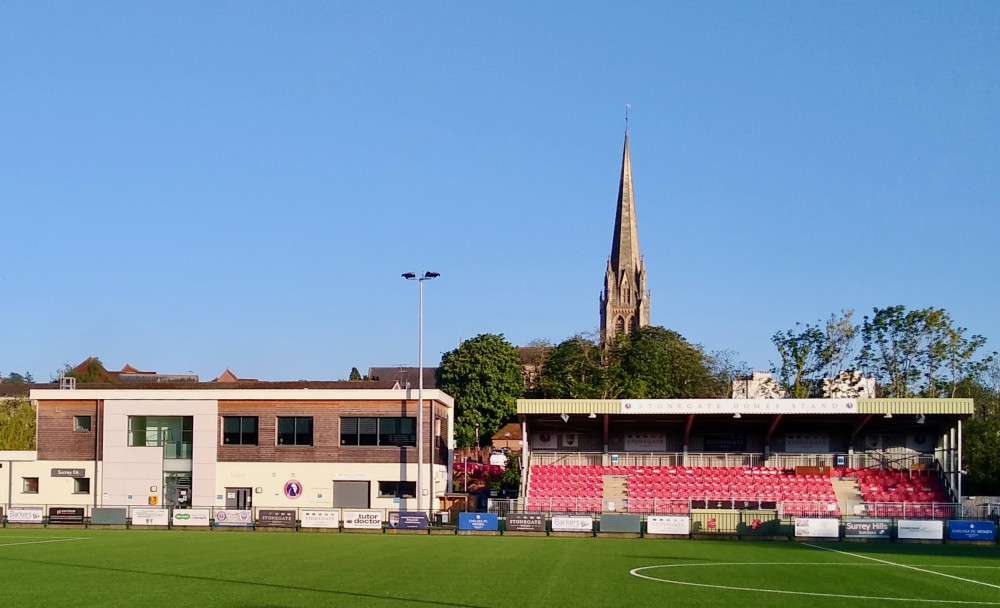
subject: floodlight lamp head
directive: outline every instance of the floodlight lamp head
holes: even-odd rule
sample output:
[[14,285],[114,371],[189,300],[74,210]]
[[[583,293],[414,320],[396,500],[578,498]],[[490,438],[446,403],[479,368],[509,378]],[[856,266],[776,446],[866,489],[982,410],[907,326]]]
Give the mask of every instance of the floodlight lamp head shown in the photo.
[[597,415],[593,412],[591,412],[588,417],[588,418],[593,419],[597,418]]
[[733,417],[735,419],[739,419],[741,418],[741,414],[738,412],[736,412]]
[[426,273],[425,271],[423,278],[426,279],[432,279],[440,276],[440,273],[431,271],[427,271]]
[[884,416],[884,418],[889,419],[890,419],[893,417],[891,412],[887,412]]
[[569,416],[566,414],[564,413],[560,415],[560,417],[564,423],[567,423],[569,419]]
[[916,418],[916,424],[924,424],[926,419],[924,414],[918,414]]
[[416,279],[416,275],[415,273],[411,271],[412,272],[406,272],[401,275],[404,278],[410,280]]

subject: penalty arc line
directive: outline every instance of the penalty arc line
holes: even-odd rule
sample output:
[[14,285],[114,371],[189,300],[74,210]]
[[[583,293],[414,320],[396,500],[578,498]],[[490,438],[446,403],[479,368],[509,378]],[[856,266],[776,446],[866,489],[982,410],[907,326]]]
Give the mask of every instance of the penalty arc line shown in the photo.
[[852,553],[835,549],[807,543],[802,543],[806,546],[817,549],[829,551],[847,556],[865,559],[884,564],[898,567],[957,580],[964,582],[981,585],[997,589],[1000,589],[1000,585],[989,583],[948,574],[913,566],[880,559],[868,556]]

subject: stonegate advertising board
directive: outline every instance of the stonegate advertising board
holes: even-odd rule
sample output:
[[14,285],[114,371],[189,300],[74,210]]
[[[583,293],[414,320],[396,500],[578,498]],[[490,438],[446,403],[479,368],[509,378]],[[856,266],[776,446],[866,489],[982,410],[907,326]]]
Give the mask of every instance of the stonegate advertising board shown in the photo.
[[505,529],[509,531],[522,532],[546,532],[546,516],[542,513],[511,513],[506,516],[505,523]]
[[300,509],[299,514],[301,528],[339,528],[340,524],[339,512],[335,510],[311,509]]
[[690,518],[686,516],[673,516],[651,515],[647,517],[646,530],[647,534],[686,535],[690,535]]
[[267,527],[294,528],[296,524],[296,512],[293,510],[262,510],[258,512],[257,526]]

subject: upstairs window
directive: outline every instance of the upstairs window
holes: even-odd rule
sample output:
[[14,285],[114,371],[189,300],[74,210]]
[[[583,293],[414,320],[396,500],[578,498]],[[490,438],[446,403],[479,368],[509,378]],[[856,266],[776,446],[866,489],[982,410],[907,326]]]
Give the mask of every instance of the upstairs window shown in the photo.
[[299,446],[309,446],[313,445],[313,417],[277,417],[277,444],[290,446],[294,445]]
[[258,417],[252,416],[225,416],[223,419],[223,445],[258,445]]

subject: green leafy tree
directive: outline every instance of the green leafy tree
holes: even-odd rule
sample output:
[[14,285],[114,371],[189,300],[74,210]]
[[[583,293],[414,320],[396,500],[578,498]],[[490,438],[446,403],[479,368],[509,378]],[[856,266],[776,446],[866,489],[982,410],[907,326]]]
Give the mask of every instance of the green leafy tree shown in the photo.
[[562,342],[552,349],[542,369],[539,380],[539,384],[543,398],[558,399],[608,398],[609,393],[614,392],[608,385],[602,350],[596,342],[581,335],[577,335]]
[[98,358],[94,357],[89,357],[84,365],[82,371],[72,367],[68,364],[65,365],[63,370],[55,374],[54,380],[58,380],[60,374],[70,377],[76,378],[78,383],[112,383],[116,382],[115,377],[108,373],[106,369]]
[[966,478],[970,485],[964,493],[971,493],[991,495],[1000,495],[1000,417],[992,417],[987,419],[969,420],[963,427],[963,457],[964,465],[969,472]]
[[7,399],[0,401],[0,450],[35,450],[35,408],[27,398]]
[[728,398],[732,396],[732,384],[735,379],[746,377],[751,374],[751,369],[745,361],[738,361],[738,356],[735,351],[727,350],[718,350],[707,354],[706,363],[713,378],[714,391],[705,397],[716,398]]
[[855,341],[856,329],[851,320],[854,311],[842,311],[839,317],[834,313],[827,321],[815,325],[796,323],[794,328],[776,332],[771,339],[779,354],[781,362],[779,366],[772,366],[772,370],[792,398],[805,398],[818,393],[823,377],[834,377],[842,371]]
[[965,378],[978,377],[987,369],[993,359],[992,355],[977,360],[977,354],[987,341],[981,335],[965,336],[966,328],[954,327],[951,316],[942,309],[929,308],[909,311],[900,305],[881,309],[875,308],[871,317],[866,316],[861,327],[862,349],[857,360],[865,374],[876,377],[882,396],[903,398],[917,396],[937,397],[955,395],[959,383]]
[[28,383],[34,383],[34,379],[30,372],[25,372],[23,375],[16,372],[12,372],[0,379],[0,381],[7,383],[15,383],[19,384]]
[[359,371],[357,367],[352,367],[349,377],[349,381],[358,381],[362,380],[362,376]]
[[708,358],[699,346],[690,344],[676,332],[662,327],[652,326],[636,329],[619,337],[611,351],[608,372],[612,377],[620,379],[622,388],[620,396],[630,398],[704,398],[717,393],[719,386],[710,369]]
[[502,334],[482,334],[463,342],[457,349],[445,353],[436,374],[437,387],[455,398],[456,416],[455,427],[456,439],[459,446],[466,447],[474,444],[478,424],[480,438],[489,438],[504,424],[514,419],[516,410],[516,400],[524,395],[524,382],[520,357],[518,349],[505,340]]

